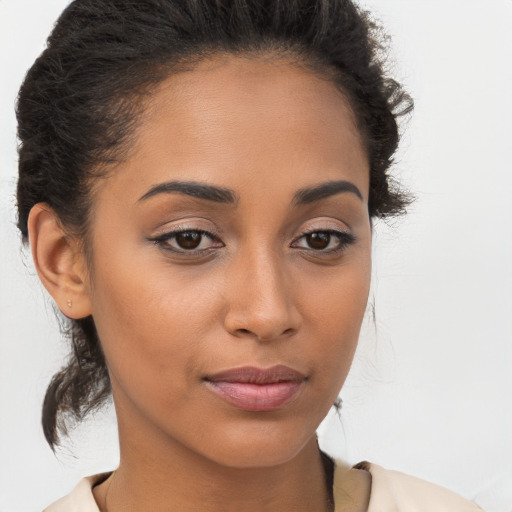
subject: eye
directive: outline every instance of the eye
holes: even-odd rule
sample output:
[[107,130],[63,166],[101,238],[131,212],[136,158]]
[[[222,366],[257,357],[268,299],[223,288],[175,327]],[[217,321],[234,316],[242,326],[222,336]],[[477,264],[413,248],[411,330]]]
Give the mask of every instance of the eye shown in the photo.
[[215,235],[205,230],[193,229],[180,229],[163,234],[148,240],[158,245],[167,250],[179,253],[196,253],[225,246]]
[[355,241],[355,236],[347,232],[334,230],[321,230],[309,232],[296,239],[291,245],[291,247],[311,250],[311,251],[327,253],[333,253],[343,251],[349,245],[353,244]]

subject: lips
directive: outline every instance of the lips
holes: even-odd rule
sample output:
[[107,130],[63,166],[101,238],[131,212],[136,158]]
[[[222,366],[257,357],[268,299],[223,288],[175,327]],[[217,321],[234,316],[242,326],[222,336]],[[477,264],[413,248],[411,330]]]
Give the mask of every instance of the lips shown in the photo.
[[306,377],[302,374],[284,365],[279,365],[264,369],[253,367],[243,367],[235,368],[205,377],[205,381],[208,387],[212,392],[232,405],[248,411],[273,411],[283,407],[297,397],[305,385]]

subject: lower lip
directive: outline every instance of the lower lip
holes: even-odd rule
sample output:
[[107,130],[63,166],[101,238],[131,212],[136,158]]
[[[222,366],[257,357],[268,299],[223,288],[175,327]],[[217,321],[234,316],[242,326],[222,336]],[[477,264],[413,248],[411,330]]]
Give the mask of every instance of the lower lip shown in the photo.
[[239,408],[249,411],[273,411],[281,408],[294,399],[299,393],[303,387],[304,381],[286,381],[259,385],[255,384],[236,382],[214,381],[207,381],[210,389],[219,396],[229,403]]

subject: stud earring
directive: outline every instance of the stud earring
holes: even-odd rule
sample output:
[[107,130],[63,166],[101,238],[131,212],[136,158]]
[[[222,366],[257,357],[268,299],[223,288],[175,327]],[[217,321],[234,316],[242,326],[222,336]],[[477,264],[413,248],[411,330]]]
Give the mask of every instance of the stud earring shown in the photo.
[[72,301],[73,300],[69,299],[67,301],[67,305],[70,309],[72,306]]

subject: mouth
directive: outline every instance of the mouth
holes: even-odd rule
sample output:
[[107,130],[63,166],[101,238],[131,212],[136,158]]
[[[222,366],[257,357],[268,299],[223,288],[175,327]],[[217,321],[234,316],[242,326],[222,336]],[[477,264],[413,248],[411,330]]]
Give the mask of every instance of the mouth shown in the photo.
[[304,387],[307,377],[293,369],[283,365],[279,365],[264,369],[253,367],[241,367],[228,370],[206,377],[205,381],[209,389],[218,396],[230,404],[248,411],[273,411],[283,407],[297,397]]

